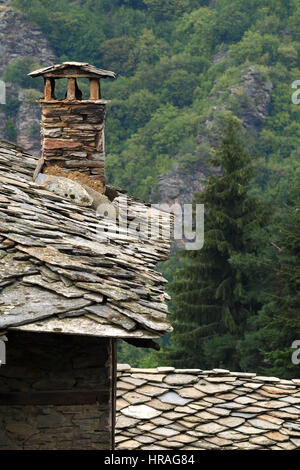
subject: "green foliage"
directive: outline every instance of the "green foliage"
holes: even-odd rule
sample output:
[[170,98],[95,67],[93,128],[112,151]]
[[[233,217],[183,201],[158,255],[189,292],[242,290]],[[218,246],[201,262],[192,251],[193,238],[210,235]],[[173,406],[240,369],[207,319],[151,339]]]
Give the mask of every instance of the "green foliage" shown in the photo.
[[34,80],[30,77],[28,77],[28,73],[35,69],[39,67],[35,60],[29,57],[26,57],[21,59],[17,59],[11,62],[6,68],[2,77],[5,82],[15,83],[24,88],[30,88],[35,87],[33,88],[41,89],[41,85],[42,83],[41,79],[36,79]]
[[278,216],[277,231],[272,235],[273,261],[272,279],[265,293],[265,304],[258,314],[249,324],[249,330],[240,345],[240,349],[247,352],[242,359],[244,367],[251,367],[255,369],[259,367],[259,371],[264,374],[289,378],[299,377],[300,366],[292,363],[292,343],[300,338],[300,319],[299,315],[300,303],[300,208],[299,187],[298,185],[295,201],[290,202]]
[[30,103],[34,103],[35,102],[41,98],[42,98],[43,94],[37,90],[35,89],[27,89],[26,92],[25,97],[25,101]]
[[300,5],[298,0],[293,0],[289,3],[291,3],[291,15],[288,20],[288,27],[291,31],[296,40],[300,40]]
[[28,133],[29,137],[37,139],[40,137],[40,126],[38,122],[33,121],[30,125],[28,131]]
[[[240,370],[240,360],[237,347],[239,339],[243,333],[247,319],[260,307],[260,299],[256,292],[252,296],[251,281],[253,270],[257,282],[264,274],[255,266],[255,258],[257,247],[256,239],[250,235],[261,227],[264,214],[263,206],[257,198],[248,194],[253,171],[250,156],[244,152],[242,142],[238,134],[239,130],[238,121],[231,119],[225,129],[225,135],[216,157],[212,163],[217,168],[222,167],[222,174],[210,177],[207,182],[206,190],[196,197],[196,202],[204,204],[206,213],[204,246],[200,251],[185,251],[182,255],[186,265],[178,271],[172,283],[173,299],[175,306],[175,331],[173,337],[175,348],[170,351],[169,360],[178,366],[189,364],[194,367],[228,367]],[[199,353],[202,358],[199,364]]]
[[21,102],[16,98],[12,98],[14,97],[7,96],[6,101],[6,105],[5,103],[4,107],[6,118],[5,124],[6,126],[6,130],[8,137],[8,139],[12,142],[16,142],[17,140],[17,136],[16,123],[17,115]]
[[180,42],[186,43],[186,51],[192,55],[203,55],[209,57],[216,43],[215,31],[216,17],[216,13],[213,9],[207,8],[200,8],[185,14],[175,30],[175,37],[180,38]]
[[133,367],[148,367],[146,368],[156,367],[157,365],[156,361],[151,352],[146,349],[142,348],[138,348],[130,345],[124,341],[120,341],[118,345],[118,363],[124,363],[129,364]]
[[148,65],[148,67],[153,65],[159,58],[160,54],[160,44],[154,34],[152,29],[143,29],[140,35],[137,39],[136,46],[131,56],[135,59],[135,65],[141,64]]
[[240,40],[245,30],[250,26],[251,22],[247,11],[243,11],[237,7],[236,2],[228,3],[222,6],[221,10],[220,8],[216,19],[215,33],[221,42],[231,42]]
[[175,71],[164,81],[161,93],[162,100],[165,102],[171,102],[175,106],[182,107],[190,105],[193,103],[194,97],[193,93],[197,85],[198,81],[196,74],[189,73],[183,69],[181,71],[180,69]]
[[135,46],[135,40],[131,37],[124,36],[119,38],[113,38],[103,42],[100,47],[103,63],[104,66],[112,70],[116,70],[120,73],[125,73],[123,74],[129,75],[133,72],[135,63],[132,57],[131,59],[132,52]]
[[[167,157],[172,152],[172,148],[176,148],[179,155],[184,145],[184,139],[186,135],[195,134],[197,121],[197,115],[194,113],[179,113],[178,109],[171,105],[159,106],[149,121],[128,139],[127,147],[118,155],[115,154],[110,156],[107,161],[107,173],[110,178],[113,177],[116,184],[124,187],[134,193],[137,190],[134,187],[134,181],[138,181],[139,189],[139,197],[148,199],[152,189],[156,186],[158,175],[171,168],[172,160]],[[116,173],[116,166],[119,168]]]
[[254,31],[247,31],[244,36],[242,40],[238,43],[233,45],[230,52],[231,57],[239,64],[244,63],[246,59],[250,62],[260,63],[270,65],[274,62],[277,57],[278,52],[278,48],[280,44],[280,39],[276,36],[268,34],[262,34],[258,32]]
[[[101,56],[99,53],[100,48],[104,41],[117,35],[124,36],[128,36],[129,30],[133,32],[138,26],[148,24],[146,14],[138,10],[134,10],[128,6],[122,5],[114,6],[112,2],[92,0],[78,4],[72,1],[66,0],[52,0],[51,2],[44,0],[15,0],[14,4],[28,15],[30,19],[39,24],[49,39],[57,55],[61,58],[94,62],[96,65],[100,65]],[[121,15],[123,21],[119,21]]]
[[281,61],[284,65],[293,67],[297,65],[298,59],[299,54],[297,48],[297,44],[282,44],[278,49],[278,54]]
[[6,128],[8,137],[11,142],[15,142],[17,141],[17,137],[16,124],[15,120],[11,119],[7,119],[6,122]]
[[196,6],[198,2],[195,0],[165,0],[162,3],[161,0],[143,0],[143,2],[154,16],[155,19],[159,21],[171,19],[177,16],[181,15],[192,8],[192,7]]
[[17,98],[14,98],[9,96],[6,98],[5,111],[7,118],[10,118],[15,119],[16,117],[21,103],[20,102]]

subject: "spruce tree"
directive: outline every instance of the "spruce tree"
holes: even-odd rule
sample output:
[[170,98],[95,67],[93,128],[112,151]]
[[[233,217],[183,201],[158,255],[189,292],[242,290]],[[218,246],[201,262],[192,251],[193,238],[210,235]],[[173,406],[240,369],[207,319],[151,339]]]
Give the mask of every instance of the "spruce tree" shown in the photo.
[[[300,377],[300,354],[296,350],[300,350],[300,219],[300,200],[298,187],[297,198],[292,204],[287,204],[282,211],[284,214],[277,223],[277,237],[271,241],[275,260],[273,271],[273,278],[266,296],[265,303],[258,315],[249,321],[249,330],[241,344],[241,349],[246,353],[242,360],[244,368],[256,367],[256,371],[262,374],[275,376],[290,379]],[[292,345],[296,340],[299,345],[295,345],[293,350]],[[292,361],[293,352],[295,354],[294,361]]]
[[[163,362],[170,362],[180,367],[194,367],[199,368],[224,367],[232,369],[240,369],[240,360],[237,345],[243,333],[247,319],[251,315],[260,307],[259,302],[249,287],[253,271],[247,267],[251,264],[251,257],[256,258],[258,249],[257,241],[253,235],[255,229],[261,227],[264,214],[263,206],[257,198],[249,195],[249,185],[254,175],[253,158],[245,152],[241,136],[241,128],[237,119],[230,119],[226,126],[223,139],[212,164],[221,170],[217,175],[212,175],[208,179],[205,191],[196,196],[196,202],[205,205],[205,237],[203,249],[196,251],[184,251],[180,256],[182,268],[178,270],[174,280],[170,287],[173,299],[174,309],[173,317],[174,331],[171,348],[160,356]],[[255,275],[257,283],[261,274],[258,271]]]

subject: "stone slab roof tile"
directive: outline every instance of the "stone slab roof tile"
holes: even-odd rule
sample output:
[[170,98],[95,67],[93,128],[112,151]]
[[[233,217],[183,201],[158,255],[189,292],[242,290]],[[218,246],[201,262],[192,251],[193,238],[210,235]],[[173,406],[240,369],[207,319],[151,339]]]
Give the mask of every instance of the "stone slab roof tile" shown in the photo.
[[[131,226],[119,227],[116,222],[98,214],[95,207],[87,207],[76,204],[69,198],[44,189],[32,180],[38,160],[17,146],[0,140],[0,330],[16,328],[28,331],[39,331],[126,338],[153,339],[173,330],[168,319],[165,288],[166,281],[156,269],[156,264],[168,258],[170,241],[163,238],[149,238],[142,232],[139,237]],[[135,219],[147,223],[149,215],[154,222],[170,223],[170,216],[126,195],[123,191],[109,187],[110,194],[114,193],[114,198],[110,203],[118,210],[126,208],[129,222]]]
[[97,68],[94,66],[87,63],[77,62],[64,62],[61,64],[57,64],[53,65],[40,69],[34,71],[28,74],[29,76],[33,77],[44,76],[48,74],[53,74],[68,73],[68,71],[76,71],[98,76],[101,78],[115,78],[116,74],[114,72],[102,69]]
[[[192,450],[211,449],[228,449],[233,450],[268,449],[289,450],[300,449],[300,384],[295,381],[282,380],[275,378],[258,377],[254,374],[246,373],[233,373],[226,370],[200,371],[192,373],[190,369],[185,370],[172,368],[142,369],[132,368],[128,365],[119,365],[117,412],[116,449],[129,449],[136,445],[135,449],[146,450],[151,448],[159,450],[168,449]],[[131,381],[135,388],[129,392],[123,388],[123,378],[136,380],[136,376],[143,376],[143,383]],[[159,387],[152,384],[159,384],[165,390],[159,394]],[[211,377],[218,377],[218,382],[210,382]],[[268,401],[265,394],[270,391],[272,396]],[[228,377],[236,378],[232,382],[228,382]],[[133,401],[128,400],[131,394]],[[157,375],[157,383],[153,377]],[[184,381],[182,377],[189,377]]]

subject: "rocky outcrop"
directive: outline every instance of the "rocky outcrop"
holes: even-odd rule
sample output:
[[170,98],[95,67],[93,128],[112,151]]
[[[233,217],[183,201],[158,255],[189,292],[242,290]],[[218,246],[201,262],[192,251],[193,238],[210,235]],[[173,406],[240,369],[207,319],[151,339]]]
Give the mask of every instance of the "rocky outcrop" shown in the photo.
[[242,120],[244,127],[254,130],[260,130],[265,120],[268,116],[271,102],[272,84],[271,82],[263,78],[255,66],[250,66],[247,72],[242,77],[242,81],[241,85],[233,87],[230,90],[231,95],[238,89],[240,89],[248,99],[246,105],[247,106],[241,106],[240,112],[238,112],[238,116]]
[[[47,40],[38,26],[33,23],[28,21],[23,14],[7,6],[11,2],[5,1],[0,1],[0,76],[3,74],[7,66],[12,62],[19,59],[23,59],[28,57],[34,59],[39,64],[45,63],[50,64],[56,61],[55,55]],[[16,142],[27,150],[36,154],[40,153],[40,137],[39,133],[40,111],[39,106],[31,99],[26,98],[27,92],[15,83],[6,83],[7,94],[7,100],[18,100],[19,102],[13,115],[14,116],[10,116],[11,111],[5,106],[0,104],[0,138],[13,140],[12,132],[9,132],[9,126],[14,128]]]
[[48,42],[39,27],[25,18],[24,15],[13,9],[5,6],[0,6],[0,41],[1,45],[0,54],[0,74],[2,74],[9,63],[14,60],[26,57],[30,57],[35,59],[40,63],[53,63],[55,60],[55,56]]
[[0,0],[0,6],[6,5],[7,6],[11,5],[12,1],[13,0]]
[[23,98],[24,94],[24,90],[20,90],[19,97],[20,95],[20,106],[17,114],[16,121],[17,141],[18,145],[19,145],[31,153],[39,155],[41,151],[40,123],[41,117],[41,113],[39,104],[35,102],[30,101],[26,101],[26,97]]
[[189,203],[192,201],[194,193],[203,191],[205,187],[205,183],[206,175],[201,167],[192,170],[186,162],[175,162],[171,171],[160,176],[157,187],[159,192],[161,201],[170,205],[177,203],[184,204]]
[[1,138],[6,139],[8,138],[7,132],[6,121],[6,115],[4,107],[0,103],[0,134]]

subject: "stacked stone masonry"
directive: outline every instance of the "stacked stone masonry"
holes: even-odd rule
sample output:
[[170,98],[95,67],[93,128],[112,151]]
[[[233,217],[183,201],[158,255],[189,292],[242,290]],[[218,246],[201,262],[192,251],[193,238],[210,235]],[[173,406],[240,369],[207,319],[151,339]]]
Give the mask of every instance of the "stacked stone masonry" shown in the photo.
[[0,367],[0,450],[79,449],[110,449],[112,444],[111,385],[111,340],[102,338],[92,338],[53,334],[9,332],[7,346],[7,365]]
[[93,179],[99,180],[105,185],[104,154],[105,150],[104,145],[105,103],[101,102],[77,101],[70,102],[65,100],[57,101],[50,102],[42,101],[42,148],[45,165],[59,165],[65,172],[79,171],[88,175]]
[[292,450],[300,449],[300,380],[283,380],[273,377],[262,377],[249,373],[233,373],[226,370],[218,370],[204,371],[195,369],[189,370],[181,370],[170,367],[162,367],[155,369],[136,369],[126,365],[118,365],[116,445],[117,450],[168,450],[172,449],[189,450],[249,450],[253,449]]

